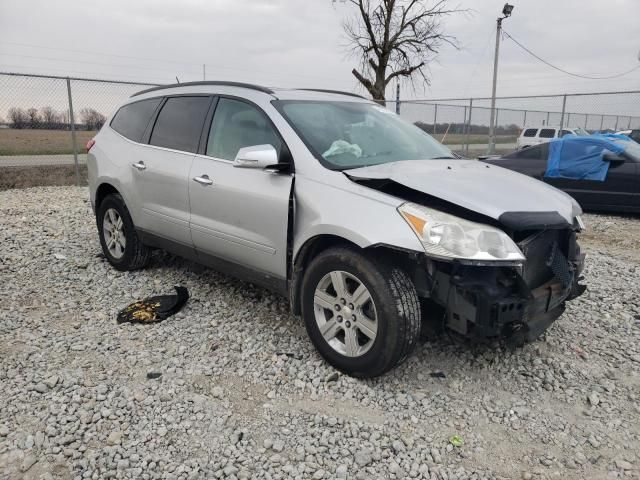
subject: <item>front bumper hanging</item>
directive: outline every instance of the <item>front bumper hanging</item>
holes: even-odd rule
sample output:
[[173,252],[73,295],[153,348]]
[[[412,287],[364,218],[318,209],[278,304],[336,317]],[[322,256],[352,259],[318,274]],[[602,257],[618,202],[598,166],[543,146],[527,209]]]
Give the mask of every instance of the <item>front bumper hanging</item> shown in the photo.
[[445,268],[436,268],[433,274],[432,299],[445,308],[446,325],[453,330],[467,336],[483,338],[504,336],[518,338],[524,341],[533,341],[563,313],[566,301],[575,298],[583,293],[586,287],[579,284],[585,256],[581,253],[573,232],[564,242],[558,241],[552,234],[543,239],[541,234],[528,245],[521,245],[528,260],[524,267],[476,266],[450,264]]

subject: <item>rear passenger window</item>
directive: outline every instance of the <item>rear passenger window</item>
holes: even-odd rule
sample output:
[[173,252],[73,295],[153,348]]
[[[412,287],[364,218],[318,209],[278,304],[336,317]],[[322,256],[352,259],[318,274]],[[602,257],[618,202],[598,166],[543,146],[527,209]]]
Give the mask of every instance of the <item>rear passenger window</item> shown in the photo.
[[568,130],[562,130],[561,135],[561,137],[564,137],[566,135],[572,134],[574,133]]
[[274,128],[264,113],[252,105],[241,101],[221,97],[216,108],[207,144],[206,155],[228,160],[234,160],[240,148],[268,144],[274,147],[280,155],[282,143]]
[[117,132],[129,139],[136,142],[140,142],[149,122],[162,98],[154,98],[125,105],[118,110],[111,122],[110,126]]
[[153,145],[192,153],[196,153],[204,121],[211,101],[210,97],[201,96],[195,97],[173,97],[168,99],[162,108],[155,123],[149,144]]
[[526,137],[535,137],[537,132],[537,129],[527,129],[523,132],[523,136]]
[[554,138],[556,133],[555,129],[541,129],[539,135],[540,138]]

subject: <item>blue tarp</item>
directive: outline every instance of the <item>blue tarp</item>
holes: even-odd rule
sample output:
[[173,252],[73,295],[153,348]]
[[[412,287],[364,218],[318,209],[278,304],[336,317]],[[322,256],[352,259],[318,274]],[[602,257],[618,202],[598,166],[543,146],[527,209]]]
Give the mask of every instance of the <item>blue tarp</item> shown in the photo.
[[609,151],[616,155],[621,153],[625,150],[624,146],[612,141],[603,135],[591,136],[578,136],[568,135],[560,139],[555,139],[550,142],[547,167],[544,177],[605,181],[609,167],[609,162],[603,160],[604,150]]

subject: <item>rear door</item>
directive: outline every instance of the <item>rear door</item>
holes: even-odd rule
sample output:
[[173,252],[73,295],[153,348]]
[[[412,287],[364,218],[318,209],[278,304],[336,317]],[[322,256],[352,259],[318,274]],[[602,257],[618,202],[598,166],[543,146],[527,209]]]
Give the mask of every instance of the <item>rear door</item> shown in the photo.
[[533,128],[527,128],[523,130],[521,135],[518,139],[518,148],[523,148],[537,144],[536,136],[539,129]]
[[576,199],[581,206],[586,209],[601,209],[614,210],[618,209],[622,211],[629,207],[640,208],[640,183],[638,173],[638,164],[630,160],[623,162],[611,162],[605,181],[559,178],[544,178],[546,182],[566,192]]
[[134,181],[141,203],[141,218],[140,227],[148,232],[184,245],[192,246],[189,224],[189,174],[194,156],[197,151],[206,115],[212,100],[212,96],[177,96],[167,98],[161,106],[149,135],[148,145],[138,151],[138,156],[132,166],[135,170]]
[[[194,159],[190,174],[189,189],[191,208],[191,232],[194,244],[199,254],[211,261],[224,260],[269,277],[286,280],[289,201],[293,179],[293,174],[271,173],[261,169],[241,168],[234,167],[233,161],[239,149],[244,147],[269,144],[275,147],[281,158],[289,152],[275,127],[264,112],[256,105],[238,98],[222,97],[218,100],[205,147]],[[211,184],[201,184],[203,178],[209,180]]]
[[550,142],[551,139],[555,138],[557,131],[555,128],[541,128],[538,133],[537,140],[539,145],[540,144]]

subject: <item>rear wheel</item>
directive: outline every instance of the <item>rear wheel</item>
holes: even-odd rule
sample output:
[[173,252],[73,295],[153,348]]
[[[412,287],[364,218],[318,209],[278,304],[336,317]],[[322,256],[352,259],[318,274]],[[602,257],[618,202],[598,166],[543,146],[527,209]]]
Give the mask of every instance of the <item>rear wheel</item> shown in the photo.
[[151,253],[149,248],[142,244],[138,236],[127,208],[120,194],[109,194],[100,204],[97,209],[96,218],[100,241],[104,255],[113,267],[122,271],[134,270],[144,267],[148,262]]
[[302,313],[309,336],[320,353],[329,363],[347,374],[358,377],[374,377],[382,374],[405,360],[415,346],[420,334],[420,308],[416,291],[412,281],[404,271],[381,260],[374,260],[354,249],[340,247],[326,250],[313,260],[306,270],[302,285]]

